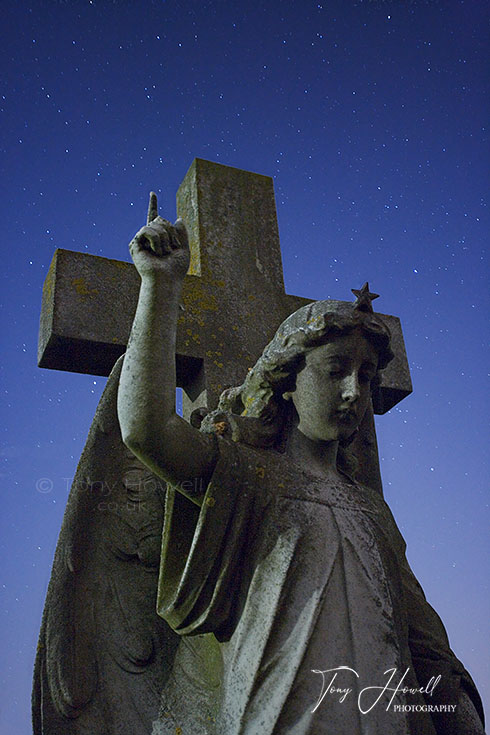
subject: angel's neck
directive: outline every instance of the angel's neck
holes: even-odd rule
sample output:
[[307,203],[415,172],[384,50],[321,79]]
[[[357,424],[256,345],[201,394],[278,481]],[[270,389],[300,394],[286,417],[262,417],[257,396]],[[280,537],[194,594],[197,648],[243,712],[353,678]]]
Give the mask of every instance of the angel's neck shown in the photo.
[[319,441],[311,440],[296,427],[291,430],[289,435],[286,448],[286,452],[291,459],[310,473],[315,474],[323,479],[342,478],[337,468],[337,463],[338,441]]

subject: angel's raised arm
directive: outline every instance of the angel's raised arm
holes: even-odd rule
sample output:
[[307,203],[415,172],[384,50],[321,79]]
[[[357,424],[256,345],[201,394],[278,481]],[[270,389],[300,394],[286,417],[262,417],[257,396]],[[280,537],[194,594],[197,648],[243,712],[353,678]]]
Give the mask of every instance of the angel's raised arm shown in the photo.
[[[156,195],[151,192],[147,225],[138,231],[130,244],[130,252],[141,279],[139,299],[121,375],[118,396],[118,414],[124,443],[152,471],[176,487],[205,488],[216,463],[216,450],[213,437],[201,433],[176,414],[175,407],[176,374],[175,369],[176,329],[182,286],[189,264],[189,250],[187,234],[183,221],[178,219],[174,225],[158,215]],[[193,501],[200,504],[203,498],[184,492]],[[194,481],[202,478],[202,483]]]

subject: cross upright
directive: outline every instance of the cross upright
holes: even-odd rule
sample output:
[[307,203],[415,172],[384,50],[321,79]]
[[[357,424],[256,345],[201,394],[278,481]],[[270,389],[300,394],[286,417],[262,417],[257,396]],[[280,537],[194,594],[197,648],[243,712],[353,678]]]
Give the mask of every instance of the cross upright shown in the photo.
[[[241,383],[247,371],[255,362],[281,322],[291,313],[312,300],[285,293],[273,184],[270,177],[195,158],[177,193],[177,214],[184,220],[189,234],[191,262],[184,284],[177,336],[177,384],[183,388],[183,412],[186,419],[195,407],[214,408],[223,389]],[[130,263],[60,249],[56,251],[44,284],[39,338],[38,365],[42,367],[107,376],[116,360],[125,350],[135,312],[139,288],[139,275]],[[373,401],[375,413],[384,413],[410,393],[412,388],[400,323],[398,317],[383,315],[391,331],[395,358],[383,373],[381,385]],[[354,445],[361,466],[360,481],[381,490],[381,484],[373,417],[369,409]]]

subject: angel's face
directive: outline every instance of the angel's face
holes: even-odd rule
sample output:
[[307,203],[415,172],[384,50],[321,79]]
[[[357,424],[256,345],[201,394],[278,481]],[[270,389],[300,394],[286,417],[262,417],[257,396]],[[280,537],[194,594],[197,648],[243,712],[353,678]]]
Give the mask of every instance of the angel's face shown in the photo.
[[378,362],[378,352],[358,328],[325,344],[314,348],[306,354],[304,366],[296,376],[296,388],[289,394],[299,417],[298,430],[314,441],[336,441],[347,439],[358,427],[364,415],[370,399],[370,383],[376,374]]

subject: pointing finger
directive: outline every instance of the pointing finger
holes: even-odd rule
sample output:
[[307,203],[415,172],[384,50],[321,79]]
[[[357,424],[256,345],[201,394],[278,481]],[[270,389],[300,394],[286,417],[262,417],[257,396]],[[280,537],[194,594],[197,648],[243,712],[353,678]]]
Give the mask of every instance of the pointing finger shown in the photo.
[[158,215],[158,206],[157,197],[156,193],[152,191],[150,194],[148,211],[147,220],[147,224],[150,224]]

